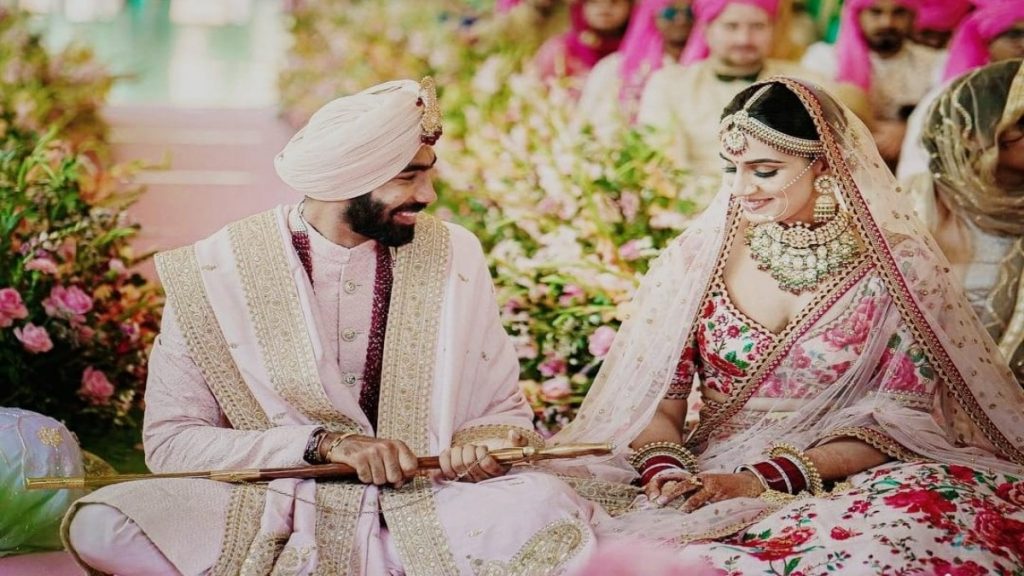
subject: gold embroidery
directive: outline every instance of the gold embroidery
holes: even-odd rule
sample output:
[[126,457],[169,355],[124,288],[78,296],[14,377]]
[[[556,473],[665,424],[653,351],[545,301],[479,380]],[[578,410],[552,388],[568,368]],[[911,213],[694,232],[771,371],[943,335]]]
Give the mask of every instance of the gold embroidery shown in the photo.
[[815,445],[822,445],[832,440],[845,437],[851,437],[861,440],[891,457],[906,462],[918,462],[925,461],[922,457],[902,446],[886,434],[873,428],[858,426],[853,427],[844,427],[834,430],[818,441]]
[[169,303],[176,314],[178,324],[185,339],[190,355],[202,374],[207,384],[233,428],[240,430],[267,430],[271,425],[266,415],[244,381],[228,349],[228,345],[220,328],[204,287],[193,245],[156,255],[155,261]]
[[[450,253],[449,231],[440,221],[422,214],[418,219],[413,242],[397,251],[381,378],[378,431],[380,437],[402,440],[417,454],[429,452],[429,418],[436,364],[436,353]],[[382,498],[386,519],[407,572],[411,576],[459,573],[441,525],[429,481],[418,478],[400,490],[385,489]]]
[[255,538],[246,555],[245,559],[239,572],[239,576],[265,576],[278,573],[274,565],[288,538],[286,535],[261,534]]
[[306,546],[299,548],[291,546],[286,546],[280,553],[274,565],[272,576],[297,576],[302,573],[303,569],[313,553],[317,551],[316,547]]
[[578,520],[560,520],[549,525],[534,535],[527,541],[510,561],[506,562],[473,559],[471,563],[477,576],[531,576],[545,574],[556,574],[565,563],[579,552],[589,539],[589,533]]
[[536,431],[518,426],[499,424],[473,426],[456,431],[451,442],[452,446],[480,443],[487,440],[507,440],[509,431],[516,430],[528,441],[528,445],[538,449],[544,448],[546,442]]
[[266,486],[243,484],[233,488],[227,512],[226,527],[218,560],[211,572],[212,576],[235,576],[241,573],[259,529],[259,520],[263,508]]
[[[870,260],[864,260],[859,264],[835,275],[820,287],[822,296],[804,308],[781,332],[773,337],[773,347],[748,371],[748,375],[736,392],[712,412],[705,407],[701,412],[701,418],[696,429],[686,444],[689,449],[699,452],[699,447],[716,431],[739,412],[757,390],[767,375],[777,367],[777,361],[787,353],[801,335],[808,324],[812,324],[872,268]],[[728,215],[730,229],[722,250],[728,250],[732,244],[739,226],[734,202]],[[709,286],[720,285],[719,289],[725,290],[723,279],[725,252],[720,252],[716,268]],[[753,320],[733,308],[734,312],[756,324]]]
[[37,432],[37,437],[42,444],[53,448],[57,448],[63,444],[63,437],[59,428],[55,427],[42,427]]
[[610,516],[616,516],[629,512],[632,504],[636,498],[641,492],[640,488],[629,484],[613,482],[590,478],[583,478],[559,475],[559,478],[573,488],[580,497],[599,504]]
[[276,211],[272,210],[242,220],[229,226],[228,231],[250,317],[265,366],[274,388],[287,403],[294,406],[310,420],[327,425],[335,430],[362,432],[362,428],[354,421],[334,408],[326,394],[318,372],[312,344],[301,306],[297,287],[288,265],[286,249],[276,217]]
[[338,482],[318,482],[316,496],[318,511],[316,530],[317,547],[319,554],[317,568],[315,572],[316,576],[337,576],[359,573],[355,563],[354,553],[356,532],[364,490],[363,486]]

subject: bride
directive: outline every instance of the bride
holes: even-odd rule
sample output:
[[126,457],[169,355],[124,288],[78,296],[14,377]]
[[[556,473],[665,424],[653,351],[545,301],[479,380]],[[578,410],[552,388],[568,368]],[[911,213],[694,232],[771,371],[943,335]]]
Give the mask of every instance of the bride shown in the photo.
[[[1024,395],[950,274],[949,265],[919,221],[897,199],[897,186],[861,121],[816,86],[778,77],[746,88],[725,110],[721,126],[722,192],[697,222],[661,255],[637,293],[632,310],[576,420],[554,438],[554,443],[613,441],[621,452],[614,460],[591,463],[587,472],[599,479],[640,484],[643,495],[597,530],[606,535],[632,534],[678,545],[681,558],[738,574],[911,573],[1014,573],[1024,562]],[[697,385],[704,402],[696,428],[685,428],[688,393]]]

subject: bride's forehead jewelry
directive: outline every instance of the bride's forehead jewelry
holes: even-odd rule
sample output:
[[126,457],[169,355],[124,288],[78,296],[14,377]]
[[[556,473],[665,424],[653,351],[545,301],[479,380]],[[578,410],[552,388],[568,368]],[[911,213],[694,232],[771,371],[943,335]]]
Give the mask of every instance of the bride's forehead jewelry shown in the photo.
[[820,155],[824,152],[824,148],[820,140],[809,140],[788,135],[772,128],[749,114],[748,110],[755,103],[770,89],[773,84],[766,84],[753,95],[746,103],[743,108],[723,119],[720,125],[720,136],[723,147],[726,151],[735,156],[743,154],[748,148],[748,135],[753,137],[771,147],[784,153],[800,156],[813,157]]

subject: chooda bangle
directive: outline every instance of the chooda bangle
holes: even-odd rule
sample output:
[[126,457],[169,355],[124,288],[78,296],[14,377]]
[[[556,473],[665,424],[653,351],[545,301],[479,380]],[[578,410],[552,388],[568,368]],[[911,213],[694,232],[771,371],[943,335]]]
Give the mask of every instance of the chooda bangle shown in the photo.
[[813,462],[806,454],[791,444],[785,443],[776,443],[771,446],[768,453],[769,457],[774,459],[783,458],[787,460],[797,467],[806,480],[806,490],[813,495],[819,495],[824,493],[824,482],[817,468]]
[[630,464],[637,470],[642,473],[648,461],[656,457],[669,457],[676,461],[679,466],[692,474],[696,474],[699,470],[697,459],[690,451],[680,444],[672,442],[657,442],[644,445],[633,454],[629,459]]

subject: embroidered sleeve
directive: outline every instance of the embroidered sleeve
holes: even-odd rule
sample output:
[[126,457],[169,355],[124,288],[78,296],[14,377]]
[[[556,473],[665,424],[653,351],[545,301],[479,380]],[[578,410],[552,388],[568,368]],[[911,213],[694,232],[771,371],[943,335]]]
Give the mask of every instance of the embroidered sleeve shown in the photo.
[[894,440],[887,434],[872,426],[850,426],[835,429],[814,444],[818,446],[843,438],[855,438],[862,441],[895,459],[906,462],[915,462],[923,460],[921,456],[909,450]]
[[684,349],[681,355],[674,374],[673,379],[665,395],[665,399],[679,400],[681,399],[686,400],[689,396],[697,370],[696,357],[697,359],[697,343],[695,338],[691,338]]
[[275,426],[263,431],[233,429],[188,351],[172,307],[167,305],[164,312],[162,332],[151,353],[149,375],[145,397],[146,403],[143,436],[147,464],[153,472],[258,467],[291,467],[304,465],[303,451],[316,425]]

